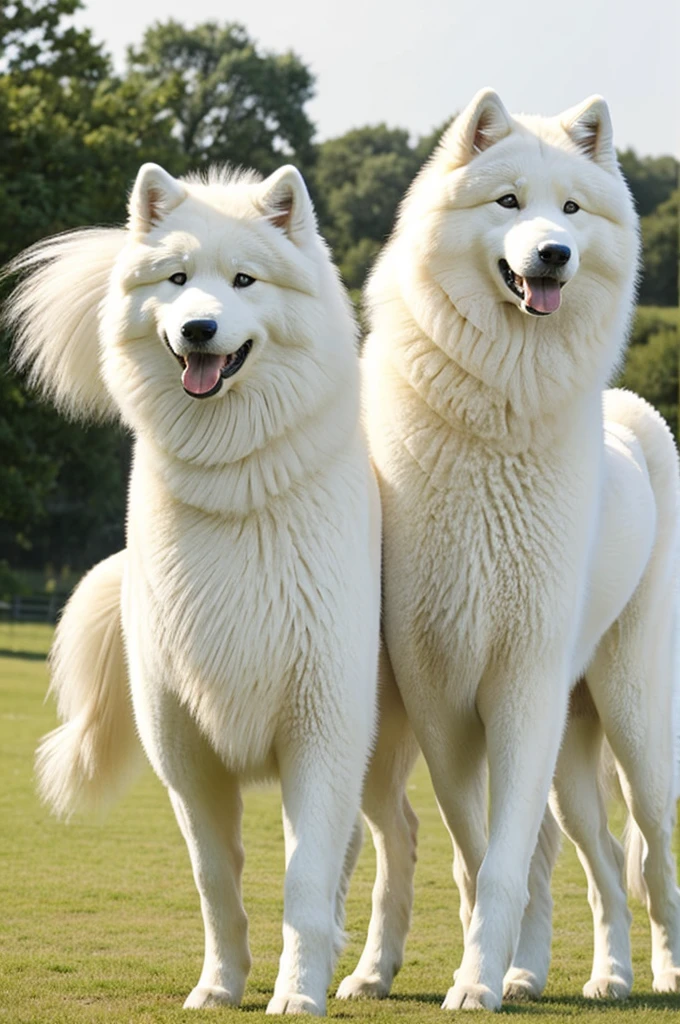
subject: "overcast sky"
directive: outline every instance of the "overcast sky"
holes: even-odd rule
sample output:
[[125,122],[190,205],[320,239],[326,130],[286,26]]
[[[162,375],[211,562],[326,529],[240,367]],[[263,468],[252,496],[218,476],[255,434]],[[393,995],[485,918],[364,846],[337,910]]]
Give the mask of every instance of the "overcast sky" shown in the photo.
[[330,3],[323,0],[261,0],[246,4],[223,0],[87,0],[78,21],[91,27],[120,64],[127,44],[138,41],[149,22],[172,17],[188,25],[207,20],[240,21],[266,50],[294,50],[315,73],[318,94],[307,108],[322,140],[342,133],[351,127],[380,122],[409,129],[415,135],[424,134],[461,108],[482,86],[494,86],[512,112],[555,114],[597,91],[610,102],[618,147],[632,146],[641,154],[680,153],[680,2],[676,0],[472,0],[411,0],[344,0]]

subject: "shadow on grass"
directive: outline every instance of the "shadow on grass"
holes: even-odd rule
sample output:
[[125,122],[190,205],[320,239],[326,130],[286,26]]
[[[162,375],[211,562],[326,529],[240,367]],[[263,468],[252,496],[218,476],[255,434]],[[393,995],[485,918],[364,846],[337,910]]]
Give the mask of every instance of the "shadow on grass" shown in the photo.
[[544,1004],[554,1004],[558,1006],[572,1006],[578,1010],[607,1011],[615,1009],[639,1011],[644,1010],[663,1010],[680,1011],[680,994],[664,994],[651,992],[646,994],[632,995],[624,1000],[610,999],[592,1000],[579,996],[555,995],[546,996],[544,1000],[534,1003],[526,1003],[504,1004],[503,1010],[512,1010],[516,1012],[525,1007],[533,1007],[538,1011]]
[[47,657],[47,652],[37,652],[0,648],[0,657],[13,658],[34,661],[45,661]]
[[[549,995],[540,1000],[531,1000],[511,1002],[504,1002],[499,1013],[508,1015],[519,1014],[531,1014],[540,1015],[563,1014],[566,1007],[571,1007],[578,1012],[608,1012],[614,1009],[640,1011],[648,1010],[667,1011],[680,1011],[680,994],[665,994],[650,993],[643,995],[633,995],[625,1000],[610,999],[590,1000],[578,995]],[[393,993],[386,1002],[405,1003],[421,1003],[442,1005],[445,993]]]
[[[254,1002],[245,1001],[238,1006],[231,1009],[238,1013],[265,1013],[269,999],[273,993],[273,989],[264,1001]],[[356,1019],[355,1015],[340,1010],[332,1013],[333,1019]],[[193,1020],[193,1011],[191,1011],[192,1015]]]
[[441,1005],[445,997],[445,993],[440,994],[436,993],[392,993],[387,999],[391,1002],[420,1002]]

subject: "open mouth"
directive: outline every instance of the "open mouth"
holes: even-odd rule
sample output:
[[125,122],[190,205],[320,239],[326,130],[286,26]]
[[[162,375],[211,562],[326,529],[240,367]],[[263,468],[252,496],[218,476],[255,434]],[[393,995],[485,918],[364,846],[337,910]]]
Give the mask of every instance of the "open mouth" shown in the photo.
[[182,385],[187,394],[195,398],[206,398],[218,393],[224,380],[236,374],[244,364],[253,346],[253,339],[248,339],[234,352],[226,355],[196,351],[188,353],[184,356],[173,351],[166,337],[166,343],[184,369],[182,375]]
[[559,308],[561,300],[561,289],[565,283],[549,276],[524,278],[514,272],[506,260],[501,258],[498,264],[500,272],[506,285],[521,302],[524,311],[533,315],[540,316],[548,315]]

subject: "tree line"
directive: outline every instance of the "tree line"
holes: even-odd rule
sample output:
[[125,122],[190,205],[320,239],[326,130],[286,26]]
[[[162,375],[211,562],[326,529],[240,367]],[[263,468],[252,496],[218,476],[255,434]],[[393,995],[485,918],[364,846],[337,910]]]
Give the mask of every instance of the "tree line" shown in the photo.
[[[421,164],[430,155],[446,125],[414,141],[406,130],[380,125],[360,127],[319,144],[305,106],[315,91],[313,73],[293,52],[265,53],[240,24],[206,23],[190,29],[173,20],[149,26],[138,45],[129,48],[123,71],[116,71],[106,50],[72,20],[81,0],[9,0],[0,11],[0,265],[41,237],[82,225],[123,223],[127,193],[141,163],[153,159],[177,176],[216,161],[254,167],[266,174],[284,162],[293,162],[303,170],[315,202],[321,231],[330,243],[345,283],[358,304],[365,275],[391,228],[399,201]],[[7,368],[8,337],[0,337],[0,443],[0,597],[25,586],[26,571],[71,569],[75,574],[123,544],[126,481],[130,455],[128,437],[119,430],[68,423],[33,396]],[[668,307],[639,313],[623,381],[656,402],[677,432],[678,320],[671,308],[678,305],[678,163],[672,156],[644,157],[629,149],[618,155],[641,216],[643,267],[639,296],[641,306]]]

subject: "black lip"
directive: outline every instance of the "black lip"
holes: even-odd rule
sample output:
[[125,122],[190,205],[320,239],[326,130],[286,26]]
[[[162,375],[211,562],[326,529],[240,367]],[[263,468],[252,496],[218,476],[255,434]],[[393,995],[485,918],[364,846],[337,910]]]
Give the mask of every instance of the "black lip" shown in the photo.
[[166,346],[171,354],[180,364],[183,368],[186,365],[182,356],[179,355],[175,352],[170,344],[169,339],[166,333],[163,333],[162,338]]
[[534,316],[548,316],[552,314],[547,311],[540,311],[530,306],[526,305],[525,304],[524,308],[527,312]]
[[226,366],[220,371],[221,379],[225,379],[234,375],[244,364],[252,348],[253,344],[252,339],[248,339],[234,354],[233,362]]
[[517,297],[522,301],[524,300],[524,293],[523,289],[519,288],[516,283],[516,276],[509,264],[505,259],[500,259],[498,263],[499,269],[506,285],[513,293]]
[[[220,371],[220,375],[214,387],[209,391],[200,394],[196,394],[184,388],[185,393],[191,397],[198,400],[210,397],[218,393],[222,386],[223,380],[236,374],[244,364],[252,348],[253,344],[252,339],[248,339],[233,355],[233,359],[228,366],[223,367]],[[182,356],[177,356],[183,367],[186,365]]]

